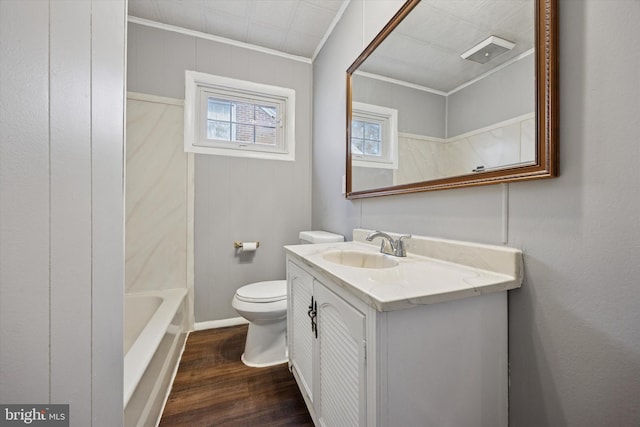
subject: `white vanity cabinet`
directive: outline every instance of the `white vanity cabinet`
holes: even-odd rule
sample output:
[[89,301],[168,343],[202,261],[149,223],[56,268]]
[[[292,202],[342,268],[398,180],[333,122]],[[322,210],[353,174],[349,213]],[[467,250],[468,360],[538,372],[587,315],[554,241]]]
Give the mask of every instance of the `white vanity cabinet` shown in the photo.
[[374,303],[355,293],[342,281],[303,257],[290,250],[287,255],[288,301],[288,346],[290,366],[316,425],[329,427],[374,426],[407,426],[506,427],[508,370],[507,347],[507,291],[497,292],[386,311],[375,307]]
[[294,262],[288,260],[288,289],[289,295],[288,330],[288,343],[290,366],[315,422],[318,426],[366,426],[367,381],[365,360],[366,350],[366,316],[367,306],[356,300],[356,307],[332,290]]

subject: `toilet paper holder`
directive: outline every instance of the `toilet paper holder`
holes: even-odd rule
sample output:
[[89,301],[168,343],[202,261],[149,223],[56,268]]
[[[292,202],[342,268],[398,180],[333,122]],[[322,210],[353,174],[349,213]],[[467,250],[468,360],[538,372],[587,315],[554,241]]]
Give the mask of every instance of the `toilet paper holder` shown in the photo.
[[[243,248],[243,242],[239,241],[235,241],[234,244],[234,248],[239,249]],[[257,249],[260,245],[260,242],[258,241],[256,241],[256,247]],[[253,243],[252,241],[251,243]]]

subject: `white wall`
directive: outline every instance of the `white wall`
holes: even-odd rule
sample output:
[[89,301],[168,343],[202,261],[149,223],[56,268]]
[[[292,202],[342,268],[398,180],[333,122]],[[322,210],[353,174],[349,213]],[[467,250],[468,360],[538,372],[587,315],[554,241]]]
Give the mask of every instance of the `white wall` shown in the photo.
[[[397,1],[353,0],[314,64],[313,227],[349,235],[353,226],[501,244],[503,220],[509,227],[508,246],[523,248],[525,256],[525,281],[522,289],[510,292],[510,425],[515,426],[565,426],[640,425],[640,334],[640,294],[638,287],[640,272],[640,212],[639,185],[640,85],[638,81],[640,53],[636,45],[640,37],[640,3],[634,0],[560,0],[560,178],[549,180],[348,201],[339,193],[345,158],[345,70],[401,4]],[[503,192],[508,195],[508,216],[502,217]]]
[[531,54],[489,75],[484,78],[449,95],[447,101],[447,137],[450,138],[535,111],[535,55]]
[[447,101],[446,96],[412,88],[394,83],[361,75],[355,74],[352,78],[352,97],[353,101],[381,106],[398,110],[398,131],[402,132],[441,138],[446,138],[447,112]]
[[[296,131],[296,161],[292,162],[195,154],[195,321],[202,322],[238,317],[230,303],[237,288],[252,282],[285,278],[284,245],[298,243],[298,232],[309,228],[311,221],[311,158],[311,115],[312,67],[310,62],[291,59],[191,36],[131,23],[129,27],[128,90],[137,92],[184,99],[184,69],[296,89],[295,127]],[[237,256],[233,243],[237,241],[260,241],[260,247],[253,256]]]
[[110,426],[122,424],[122,363],[123,227],[123,141],[125,23],[126,1],[35,1],[3,0],[0,4],[0,403],[70,403],[71,426]]

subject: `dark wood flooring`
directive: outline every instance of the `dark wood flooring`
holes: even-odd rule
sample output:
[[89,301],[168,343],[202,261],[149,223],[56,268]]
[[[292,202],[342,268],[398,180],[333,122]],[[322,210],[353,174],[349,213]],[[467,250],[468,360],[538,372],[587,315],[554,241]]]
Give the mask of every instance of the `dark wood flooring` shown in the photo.
[[193,332],[188,338],[174,383],[160,422],[160,427],[237,426],[306,426],[313,427],[313,423],[309,415],[297,385],[286,364],[265,368],[249,368],[239,360],[244,348],[247,325],[231,327]]

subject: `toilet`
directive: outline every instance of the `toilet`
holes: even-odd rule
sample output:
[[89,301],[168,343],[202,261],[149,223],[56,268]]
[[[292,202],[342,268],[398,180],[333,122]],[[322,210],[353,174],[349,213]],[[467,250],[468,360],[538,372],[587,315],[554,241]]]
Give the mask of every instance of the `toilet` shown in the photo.
[[[274,280],[253,283],[243,286],[237,290],[232,301],[233,308],[245,319],[249,321],[249,325],[244,352],[241,357],[243,364],[252,367],[265,367],[287,362],[286,335],[287,289],[286,280]],[[299,234],[301,243],[306,244],[344,242],[344,236],[323,231],[304,231]]]

